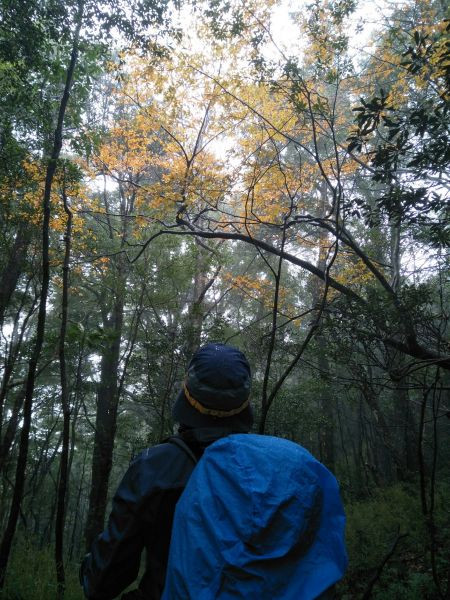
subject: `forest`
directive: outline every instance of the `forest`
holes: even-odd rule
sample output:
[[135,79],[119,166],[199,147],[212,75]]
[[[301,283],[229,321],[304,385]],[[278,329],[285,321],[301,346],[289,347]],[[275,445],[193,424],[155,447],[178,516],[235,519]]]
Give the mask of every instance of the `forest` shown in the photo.
[[191,355],[202,344],[213,340],[234,345],[245,353],[252,367],[255,432],[283,437],[303,445],[338,477],[346,512],[349,567],[336,592],[339,599],[450,599],[450,138],[450,12],[445,0],[185,0],[0,0],[0,598],[7,600],[82,600],[77,567],[94,537],[103,529],[113,493],[133,457],[175,432],[170,412]]

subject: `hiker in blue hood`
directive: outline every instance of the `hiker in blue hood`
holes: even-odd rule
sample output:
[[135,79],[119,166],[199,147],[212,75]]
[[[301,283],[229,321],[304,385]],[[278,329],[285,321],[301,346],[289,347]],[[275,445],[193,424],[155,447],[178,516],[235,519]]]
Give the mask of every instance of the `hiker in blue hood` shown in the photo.
[[344,515],[336,481],[328,470],[297,444],[277,438],[249,434],[254,418],[249,402],[251,375],[248,361],[239,349],[223,344],[207,344],[198,350],[190,362],[183,385],[173,408],[173,416],[180,426],[178,435],[140,454],[130,466],[116,492],[107,526],[95,541],[80,570],[80,578],[88,600],[112,600],[137,579],[142,551],[146,549],[146,568],[137,590],[122,596],[128,600],[207,600],[239,598],[266,600],[312,600],[316,598],[332,598],[334,585],[342,576],[348,563],[344,543]]

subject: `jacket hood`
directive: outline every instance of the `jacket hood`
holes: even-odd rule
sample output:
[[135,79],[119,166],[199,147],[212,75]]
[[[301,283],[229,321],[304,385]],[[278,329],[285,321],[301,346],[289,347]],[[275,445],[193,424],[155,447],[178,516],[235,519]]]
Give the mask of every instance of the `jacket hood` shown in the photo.
[[336,480],[327,469],[302,447],[289,441],[268,436],[237,434],[221,439],[208,448],[195,470],[178,504],[173,529],[165,594],[162,599],[179,598],[204,600],[232,598],[257,598],[261,600],[313,600],[343,576],[347,563],[344,536],[345,518]]

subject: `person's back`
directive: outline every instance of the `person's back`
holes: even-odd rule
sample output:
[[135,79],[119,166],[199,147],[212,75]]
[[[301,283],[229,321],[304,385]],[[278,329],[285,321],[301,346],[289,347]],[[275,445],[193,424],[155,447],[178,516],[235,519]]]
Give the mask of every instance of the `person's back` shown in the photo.
[[247,434],[229,436],[218,441],[208,448],[196,468],[177,506],[172,534],[166,584],[162,600],[216,600],[257,598],[261,600],[311,600],[318,597],[343,576],[347,562],[344,540],[345,519],[336,480],[330,472],[301,446],[280,438]]
[[[311,558],[324,519],[319,519],[319,530],[315,526],[317,515],[327,513],[325,493],[314,481],[323,477],[309,462],[315,460],[300,447],[279,439],[248,435],[253,423],[253,415],[250,403],[251,375],[249,363],[241,351],[231,346],[213,343],[203,346],[193,356],[172,411],[174,421],[180,424],[178,443],[166,443],[145,451],[130,465],[115,495],[107,526],[94,542],[80,569],[80,580],[88,600],[111,600],[137,579],[142,551],[147,553],[147,567],[136,591],[124,596],[159,600],[164,581],[171,530],[174,535],[170,548],[171,557],[181,553],[187,567],[205,540],[217,549],[210,553],[216,562],[209,563],[209,576],[201,575],[197,566],[195,581],[202,581],[204,595],[200,596],[190,586],[194,580],[187,570],[169,577],[164,598],[172,600],[227,598],[304,598],[313,596],[283,596],[274,591],[282,582],[271,565],[281,565],[286,571],[286,578],[291,578],[291,566],[298,557]],[[194,521],[182,512],[190,493],[194,502],[215,508],[206,527],[182,538]],[[245,507],[243,514],[261,519],[262,527],[246,530],[246,519],[228,530],[236,513],[227,510],[235,504]],[[316,560],[304,563],[319,580],[329,571],[329,565]],[[238,553],[237,569],[223,568],[222,551],[231,552],[233,546]],[[291,479],[311,484],[310,497],[304,485],[280,502],[280,494],[291,488]],[[227,444],[220,446],[219,438],[225,440],[241,439],[239,451],[233,454]],[[261,584],[258,590],[273,590],[253,593],[247,575],[254,572]],[[241,477],[233,483],[231,465],[242,461]],[[262,440],[258,451],[257,445],[241,454],[242,448],[256,438]],[[203,457],[194,469],[195,461],[210,444],[207,454],[214,461],[210,463]],[[177,510],[178,520],[172,528],[175,504],[182,493],[182,499]],[[338,570],[342,570],[346,557],[343,545]],[[226,500],[217,490],[219,479],[223,490],[228,489]],[[217,584],[216,570],[222,574],[226,585]],[[270,542],[264,537],[267,530],[278,535]],[[272,549],[281,556],[272,560],[267,553]],[[304,554],[313,531],[315,535],[309,551]],[[197,482],[203,472],[209,485]],[[190,449],[186,453],[180,445],[183,439]],[[253,549],[255,569],[249,555],[244,554]],[[271,475],[266,472],[269,464],[276,465]],[[184,489],[193,469],[192,484]],[[301,544],[293,543],[302,530]],[[231,454],[225,461],[225,446]],[[216,585],[217,597],[210,591]],[[320,513],[321,497],[325,508]],[[260,513],[255,508],[261,499]],[[338,543],[333,551],[340,552]],[[175,559],[171,560],[171,574]],[[212,468],[216,457],[217,468]],[[270,511],[273,503],[273,519]]]
[[[90,600],[110,600],[115,597],[137,578],[142,554],[145,549],[147,557],[145,572],[139,583],[139,590],[126,594],[129,598],[140,597],[146,600],[159,600],[163,586],[175,504],[182,492],[194,467],[193,461],[177,444],[165,443],[142,452],[131,464],[116,492],[106,528],[94,541],[80,568],[80,580],[86,597]],[[249,400],[251,385],[250,367],[244,355],[236,348],[222,344],[207,344],[196,352],[189,364],[186,376],[173,408],[174,420],[180,424],[179,436],[189,447],[191,452],[199,458],[205,447],[219,438],[237,432],[248,432],[254,422]]]

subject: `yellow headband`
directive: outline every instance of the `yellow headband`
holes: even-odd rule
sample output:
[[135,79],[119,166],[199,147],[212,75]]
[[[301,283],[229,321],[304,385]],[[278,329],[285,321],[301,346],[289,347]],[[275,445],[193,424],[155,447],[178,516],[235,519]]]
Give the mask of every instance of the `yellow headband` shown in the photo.
[[187,399],[191,406],[196,410],[202,414],[210,416],[221,417],[228,417],[236,415],[242,412],[249,404],[249,399],[246,400],[240,407],[233,409],[227,411],[218,409],[211,409],[204,406],[199,402],[192,397],[188,391],[186,383],[184,381],[183,388],[184,392]]

